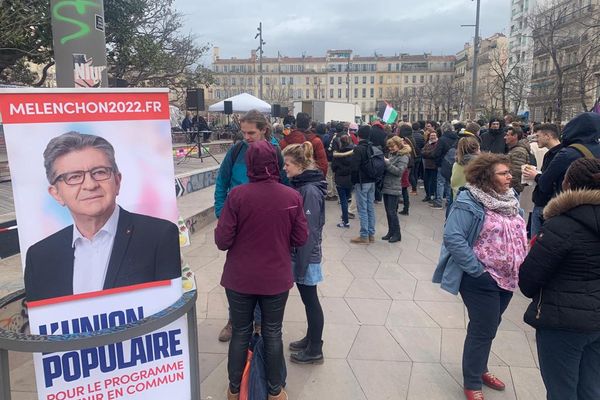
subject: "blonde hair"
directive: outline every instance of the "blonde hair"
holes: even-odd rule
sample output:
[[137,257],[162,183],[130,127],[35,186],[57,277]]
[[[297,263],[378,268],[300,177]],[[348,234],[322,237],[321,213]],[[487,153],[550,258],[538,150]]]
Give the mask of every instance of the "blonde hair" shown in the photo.
[[386,144],[388,147],[392,145],[395,145],[399,147],[397,148],[402,148],[404,145],[403,139],[398,136],[394,136],[387,140]]
[[480,151],[480,146],[479,142],[475,137],[471,137],[467,136],[460,139],[457,146],[456,156],[456,160],[459,165],[465,165],[465,161],[464,156],[469,155],[475,154]]
[[283,150],[283,157],[290,157],[292,162],[300,167],[302,170],[315,169],[315,162],[313,153],[313,147],[311,143],[306,141],[301,144],[293,144],[286,146]]

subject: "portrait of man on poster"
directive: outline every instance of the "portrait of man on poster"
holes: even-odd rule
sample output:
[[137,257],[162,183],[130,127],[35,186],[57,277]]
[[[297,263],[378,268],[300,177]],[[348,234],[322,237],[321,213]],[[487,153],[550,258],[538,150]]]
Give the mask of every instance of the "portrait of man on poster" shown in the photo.
[[67,132],[50,140],[43,154],[46,177],[49,183],[48,192],[60,205],[67,208],[73,220],[73,224],[37,242],[27,250],[24,280],[27,300],[34,301],[156,281],[173,279],[181,276],[181,266],[178,229],[176,225],[166,220],[130,212],[119,206],[116,201],[121,186],[122,176],[116,163],[114,148],[107,140],[99,136],[71,132]]

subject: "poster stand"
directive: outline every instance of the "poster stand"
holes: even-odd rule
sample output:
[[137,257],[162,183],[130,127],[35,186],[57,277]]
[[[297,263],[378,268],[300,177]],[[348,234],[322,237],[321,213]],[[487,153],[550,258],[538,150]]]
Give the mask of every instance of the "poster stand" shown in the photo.
[[[77,334],[61,335],[33,335],[11,331],[0,328],[0,400],[11,400],[10,382],[9,351],[32,353],[47,353],[79,350],[87,348],[103,346],[124,341],[150,333],[168,325],[183,316],[187,314],[189,348],[191,399],[200,399],[199,359],[198,352],[196,304],[197,296],[196,290],[191,290],[183,294],[175,303],[159,312],[138,321],[115,327],[98,331]],[[25,298],[25,291],[22,289],[0,299],[0,310],[17,302],[22,303]]]

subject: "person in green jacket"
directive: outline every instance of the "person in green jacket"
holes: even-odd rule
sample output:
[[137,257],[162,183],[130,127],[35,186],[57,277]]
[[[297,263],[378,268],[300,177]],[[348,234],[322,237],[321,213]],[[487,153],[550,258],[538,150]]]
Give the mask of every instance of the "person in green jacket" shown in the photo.
[[453,165],[451,179],[451,185],[454,197],[457,196],[459,188],[466,184],[464,169],[468,163],[480,153],[480,144],[478,138],[467,136],[460,139],[457,146],[456,157],[456,161]]

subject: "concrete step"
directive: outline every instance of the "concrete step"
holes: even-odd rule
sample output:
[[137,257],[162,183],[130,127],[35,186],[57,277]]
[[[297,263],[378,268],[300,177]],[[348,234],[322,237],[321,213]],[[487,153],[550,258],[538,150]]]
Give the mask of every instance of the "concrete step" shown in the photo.
[[180,216],[185,222],[187,228],[191,236],[190,240],[193,242],[193,234],[213,222],[216,218],[214,212],[214,192],[215,186],[212,185],[191,193],[185,196],[178,198],[177,203]]

